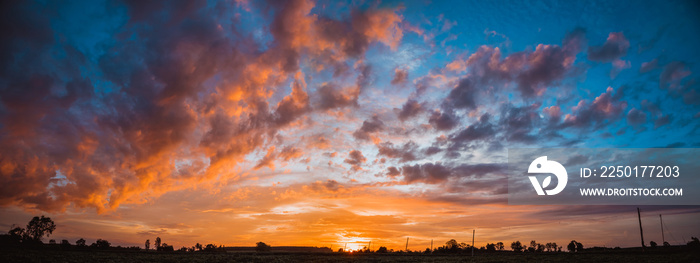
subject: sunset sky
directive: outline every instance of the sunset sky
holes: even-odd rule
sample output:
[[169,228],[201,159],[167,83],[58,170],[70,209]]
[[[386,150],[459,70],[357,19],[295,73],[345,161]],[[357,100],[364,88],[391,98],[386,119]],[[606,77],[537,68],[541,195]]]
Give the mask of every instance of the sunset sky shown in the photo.
[[[636,206],[509,205],[506,167],[508,148],[639,148],[664,147],[700,148],[700,6],[697,1],[349,1],[123,1],[95,1],[55,2],[45,1],[2,2],[0,21],[0,231],[5,232],[14,224],[25,225],[34,215],[49,215],[58,225],[50,240],[106,239],[114,245],[141,245],[158,237],[177,248],[202,243],[249,247],[261,240],[273,246],[292,245],[362,248],[367,242],[399,251],[410,236],[409,250],[424,250],[433,238],[436,247],[451,239],[466,243],[476,228],[476,247],[495,242],[555,242],[565,247],[573,238],[587,246],[640,246]],[[664,215],[666,241],[676,246],[700,235],[700,206],[641,206],[646,239],[662,244],[658,215]]]

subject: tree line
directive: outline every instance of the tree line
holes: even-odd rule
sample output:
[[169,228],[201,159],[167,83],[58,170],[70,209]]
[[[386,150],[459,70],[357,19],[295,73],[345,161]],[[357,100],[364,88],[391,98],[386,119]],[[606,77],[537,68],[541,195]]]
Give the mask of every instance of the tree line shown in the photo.
[[[36,247],[46,245],[41,241],[44,236],[49,237],[56,229],[56,225],[51,218],[43,216],[36,216],[29,221],[25,228],[13,225],[7,234],[0,234],[0,246],[7,247]],[[479,248],[474,248],[469,244],[451,239],[442,246],[433,249],[427,248],[423,251],[395,251],[382,246],[374,252],[366,247],[356,252],[363,253],[423,252],[421,253],[451,254],[470,253],[474,251],[481,253],[488,252],[504,251],[506,248],[504,242],[489,243]],[[146,251],[153,250],[167,252],[179,251],[184,252],[225,252],[223,245],[207,244],[205,245],[198,243],[190,247],[184,246],[176,250],[173,246],[163,242],[160,237],[156,237],[151,247],[151,242],[148,238],[143,245]],[[84,238],[79,238],[74,245],[65,239],[58,243],[52,238],[47,245],[65,248],[92,249],[124,249],[141,250],[139,246],[125,247],[113,247],[109,241],[102,239],[98,239],[89,246]],[[515,252],[539,253],[544,252],[562,252],[563,247],[554,242],[550,242],[543,244],[532,240],[528,245],[517,241],[511,242],[510,249]],[[581,252],[585,250],[582,243],[572,240],[565,248],[570,252]],[[271,246],[263,242],[257,242],[255,252],[267,252],[271,250]],[[690,249],[700,249],[700,240],[693,236],[686,246]],[[651,240],[650,246],[656,249],[657,243]],[[663,242],[664,248],[671,245],[667,242]],[[345,252],[341,247],[337,252]]]

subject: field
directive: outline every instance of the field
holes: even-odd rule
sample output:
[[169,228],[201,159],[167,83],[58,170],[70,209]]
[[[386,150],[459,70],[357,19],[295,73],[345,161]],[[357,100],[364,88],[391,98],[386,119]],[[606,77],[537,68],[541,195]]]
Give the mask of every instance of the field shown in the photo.
[[101,263],[118,262],[263,262],[267,263],[280,262],[617,262],[633,262],[637,263],[648,262],[700,262],[700,254],[686,251],[673,251],[669,252],[659,251],[644,252],[638,251],[616,251],[572,253],[540,253],[536,254],[518,253],[507,253],[480,254],[473,257],[469,255],[441,255],[411,254],[373,254],[315,253],[180,253],[176,252],[168,253],[162,253],[138,251],[73,251],[51,250],[15,250],[1,249],[0,254],[0,262],[97,262]]

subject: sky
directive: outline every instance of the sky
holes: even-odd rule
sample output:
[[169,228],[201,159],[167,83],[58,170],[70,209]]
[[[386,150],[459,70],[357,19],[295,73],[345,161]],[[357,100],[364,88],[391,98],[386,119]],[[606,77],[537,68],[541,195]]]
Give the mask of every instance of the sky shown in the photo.
[[[399,250],[410,237],[409,250],[425,250],[433,239],[437,246],[451,239],[466,243],[476,229],[476,247],[495,242],[555,242],[564,246],[574,239],[588,246],[639,246],[636,206],[508,205],[507,152],[509,148],[693,148],[700,147],[700,87],[697,81],[700,59],[700,6],[694,1],[313,1],[97,1],[44,1],[2,2],[0,61],[0,230],[27,223],[35,215],[48,215],[58,224],[51,240],[108,239],[113,245],[138,246],[157,237],[177,248],[198,243],[250,247],[260,240],[269,244],[361,248],[367,243]],[[675,246],[700,235],[700,206],[641,206],[646,239],[661,243],[658,215],[663,213],[667,241]]]

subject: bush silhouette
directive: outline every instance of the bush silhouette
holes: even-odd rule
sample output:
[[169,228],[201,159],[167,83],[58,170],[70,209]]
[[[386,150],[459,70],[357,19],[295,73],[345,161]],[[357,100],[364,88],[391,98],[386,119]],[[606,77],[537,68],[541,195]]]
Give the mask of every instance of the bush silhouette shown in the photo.
[[263,242],[257,242],[256,245],[256,249],[254,249],[258,252],[265,252],[270,251],[270,246]]
[[521,252],[523,249],[524,248],[520,241],[514,241],[516,242],[512,242],[511,247],[512,250],[516,252]]

